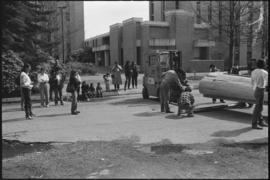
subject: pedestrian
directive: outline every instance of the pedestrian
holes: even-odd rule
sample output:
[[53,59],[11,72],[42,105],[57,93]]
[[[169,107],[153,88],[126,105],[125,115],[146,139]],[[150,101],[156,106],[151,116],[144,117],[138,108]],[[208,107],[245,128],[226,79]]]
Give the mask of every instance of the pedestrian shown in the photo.
[[[212,64],[209,66],[210,72],[216,72],[221,71],[213,64]],[[212,98],[212,103],[216,103],[216,98]],[[220,99],[221,104],[222,103],[224,103],[226,102],[222,99]]]
[[68,86],[70,86],[70,90],[72,99],[71,108],[71,113],[72,115],[76,115],[81,112],[77,110],[77,104],[78,92],[78,88],[80,88],[80,84],[81,84],[79,73],[73,70],[72,70],[70,75],[69,84]]
[[93,98],[95,97],[95,88],[93,84],[94,83],[90,83],[90,88],[89,86],[90,93],[90,97]]
[[[41,106],[44,107],[49,107],[49,77],[47,73],[46,74],[45,69],[46,68],[42,67],[39,74],[38,75],[38,80],[40,92],[41,102]],[[45,105],[44,103],[45,100]]]
[[121,76],[122,68],[118,63],[119,62],[115,62],[115,64],[111,70],[112,78],[112,84],[114,84],[115,90],[119,90],[120,88],[121,83],[122,85],[122,80]]
[[253,87],[254,92],[254,96],[256,100],[255,107],[253,112],[252,123],[252,128],[255,129],[262,129],[262,127],[268,127],[268,123],[264,122],[262,115],[263,106],[264,94],[265,89],[268,89],[268,73],[265,69],[264,71],[265,63],[266,62],[262,59],[259,59],[256,64],[257,66],[257,68],[251,72],[251,83]]
[[131,64],[131,68],[132,76],[131,74],[132,82],[132,88],[134,88],[134,86],[137,90],[137,83],[138,75],[138,71],[136,63],[132,62]]
[[169,70],[165,72],[161,75],[160,94],[160,98],[161,112],[172,113],[169,108],[169,103],[171,90],[180,94],[184,90],[180,80],[181,73],[180,69],[175,69],[177,70]]
[[29,75],[31,68],[30,64],[25,64],[23,68],[23,70],[20,75],[20,87],[22,88],[22,92],[24,99],[24,107],[26,119],[32,119],[32,118],[34,115],[32,111],[31,94],[31,90],[33,87],[33,82],[31,80]]
[[100,84],[100,82],[98,82],[96,88],[96,96],[99,97],[103,97],[102,92],[102,88]]
[[55,101],[55,105],[58,105],[58,101],[60,101],[61,105],[64,105],[63,101],[62,90],[64,86],[64,84],[65,78],[66,78],[64,73],[60,71],[60,67],[56,68],[56,71],[54,79],[55,83],[54,81],[55,88],[54,86]]
[[103,77],[106,89],[107,92],[110,91],[110,74],[109,73],[105,73],[107,74],[103,75]]
[[192,91],[190,87],[191,86],[186,86],[184,92],[182,92],[180,98],[178,100],[178,114],[176,115],[180,116],[182,110],[186,110],[188,118],[189,117],[193,117],[194,115],[193,116],[194,104],[195,100],[193,95],[191,91]]
[[130,62],[128,61],[126,61],[126,63],[124,67],[124,71],[126,80],[125,81],[124,89],[125,91],[127,86],[129,90],[130,88],[130,82],[132,73],[131,75],[131,69]]

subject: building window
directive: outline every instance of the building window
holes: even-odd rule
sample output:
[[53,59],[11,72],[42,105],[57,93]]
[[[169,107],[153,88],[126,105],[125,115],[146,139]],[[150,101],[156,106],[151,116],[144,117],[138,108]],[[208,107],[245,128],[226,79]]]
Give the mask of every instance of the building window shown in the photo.
[[176,1],[175,2],[176,9],[179,9],[179,1],[178,0]]
[[199,59],[204,60],[210,59],[209,58],[209,47],[200,47],[199,50]]
[[162,17],[162,21],[165,21],[165,1],[163,0],[164,1],[160,1],[162,2],[161,7]]
[[65,16],[66,14],[66,20],[69,21],[70,21],[70,15],[69,11],[66,11]]
[[139,47],[136,48],[137,52],[136,51],[137,55],[137,65],[140,65],[141,63],[141,48]]
[[154,2],[150,1],[150,21],[153,21],[154,19]]
[[196,12],[197,10],[196,15],[197,13],[196,23],[199,24],[201,23],[201,6],[200,1],[197,1],[196,4],[196,6],[197,4],[196,9],[197,7]]
[[223,39],[222,38],[222,2],[221,1],[218,2],[219,4],[218,3],[219,7],[219,11],[218,9],[219,13],[218,12],[219,15],[219,29],[218,27],[219,33],[219,40]]
[[212,1],[209,2],[208,11],[208,18],[209,24],[212,24]]

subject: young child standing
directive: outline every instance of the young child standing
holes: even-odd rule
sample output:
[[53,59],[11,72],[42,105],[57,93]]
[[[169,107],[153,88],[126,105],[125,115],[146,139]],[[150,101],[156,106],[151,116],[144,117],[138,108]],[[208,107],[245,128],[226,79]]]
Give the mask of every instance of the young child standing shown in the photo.
[[99,82],[97,83],[96,92],[96,96],[98,97],[102,97],[102,88]]
[[185,91],[181,93],[180,98],[178,100],[178,114],[176,115],[180,116],[181,114],[181,110],[186,110],[188,117],[193,117],[194,115],[193,116],[194,104],[195,100],[193,94],[190,92],[192,91],[190,87],[191,86],[187,86],[185,89]]
[[110,91],[110,74],[108,73],[103,76],[103,77],[106,89],[107,92]]

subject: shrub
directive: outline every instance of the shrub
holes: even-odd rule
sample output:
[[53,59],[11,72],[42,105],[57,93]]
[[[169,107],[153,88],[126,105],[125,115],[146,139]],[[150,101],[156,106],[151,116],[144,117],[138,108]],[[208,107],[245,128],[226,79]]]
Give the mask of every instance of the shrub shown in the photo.
[[70,62],[66,64],[64,68],[65,68],[67,74],[70,74],[71,70],[73,70],[77,71],[82,75],[95,75],[96,73],[96,71],[92,63],[86,63],[74,62]]
[[4,98],[5,97],[9,97],[12,95],[10,94],[15,94],[19,96],[20,92],[19,87],[16,83],[16,80],[19,75],[24,64],[23,62],[18,55],[11,50],[6,51],[8,52],[3,52],[1,56],[2,58],[2,88],[1,92]]

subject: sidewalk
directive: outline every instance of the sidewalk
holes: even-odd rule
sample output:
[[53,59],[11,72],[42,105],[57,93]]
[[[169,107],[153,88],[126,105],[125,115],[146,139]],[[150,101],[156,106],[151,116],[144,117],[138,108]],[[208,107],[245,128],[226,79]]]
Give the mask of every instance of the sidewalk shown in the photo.
[[[138,94],[142,93],[142,84],[143,74],[139,74],[138,79],[138,88],[136,89],[127,89],[125,92],[124,89],[125,77],[123,73],[122,76],[122,84],[120,87],[120,91],[117,91],[103,92],[103,97],[115,96],[122,95],[127,95]],[[82,76],[82,81],[86,81],[86,83],[93,83],[95,87],[97,83],[100,82],[103,89],[104,90],[105,89],[105,85],[103,79],[103,74],[97,73],[96,75],[92,76]],[[187,77],[190,79],[189,81],[193,89],[198,89],[199,80],[196,80],[196,77],[199,77],[204,76],[208,73],[196,73],[195,78],[193,73],[187,73]],[[12,98],[2,98],[2,104],[5,103],[19,103],[20,101],[20,97],[14,97]],[[64,101],[68,101],[70,97],[71,94],[66,92],[66,88],[67,84],[65,84],[63,90],[63,99]],[[36,94],[31,96],[33,102],[34,101],[40,101],[40,95],[38,94]],[[110,88],[112,91],[114,88],[114,87],[111,83]]]

